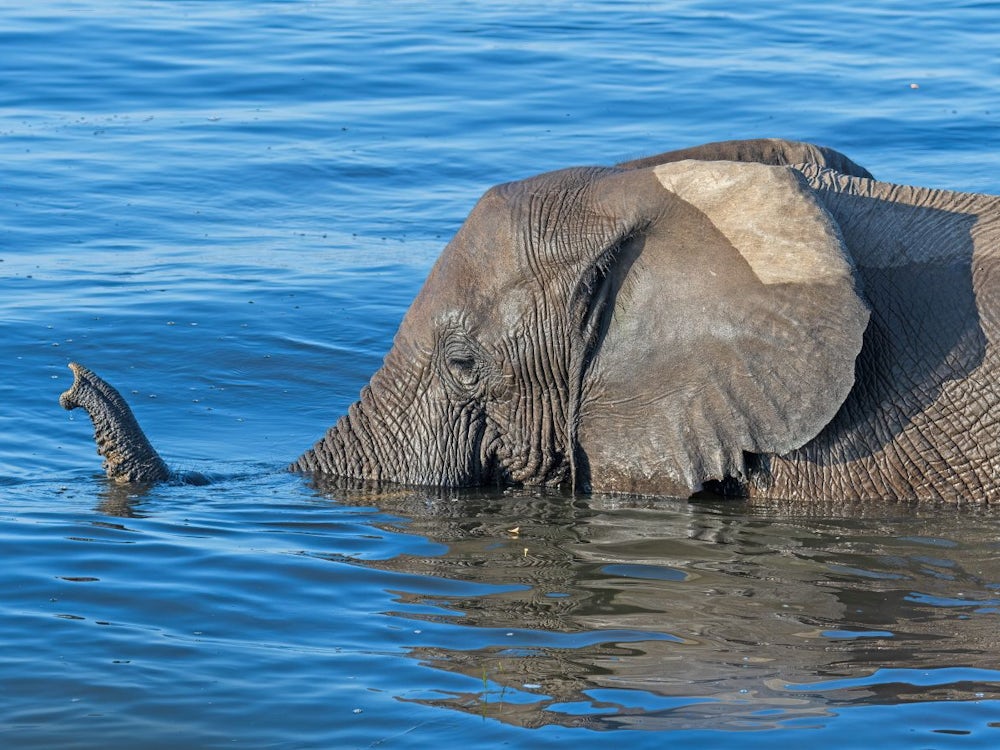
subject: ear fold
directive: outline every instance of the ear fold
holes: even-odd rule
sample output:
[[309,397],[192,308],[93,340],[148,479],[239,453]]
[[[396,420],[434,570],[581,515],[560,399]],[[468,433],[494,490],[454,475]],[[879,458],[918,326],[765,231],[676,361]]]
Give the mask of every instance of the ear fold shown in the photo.
[[869,317],[839,231],[798,173],[788,168],[743,163],[686,161],[601,177],[591,191],[594,213],[603,216],[628,216],[635,230],[614,248],[593,261],[586,285],[598,302],[587,307],[583,330],[592,332],[592,358],[585,376],[577,438],[596,490],[688,495],[701,489],[704,481],[744,476],[744,452],[783,454],[808,442],[832,419],[854,384],[854,365]]

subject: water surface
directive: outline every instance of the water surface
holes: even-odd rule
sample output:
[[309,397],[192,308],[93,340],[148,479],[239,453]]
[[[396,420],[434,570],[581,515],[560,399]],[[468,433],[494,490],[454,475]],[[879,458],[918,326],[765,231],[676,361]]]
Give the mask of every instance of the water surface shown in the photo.
[[[393,332],[434,259],[483,190],[496,183],[570,165],[604,164],[717,139],[770,136],[810,140],[842,150],[883,180],[1000,193],[1000,63],[995,4],[948,0],[923,9],[903,2],[671,3],[219,2],[38,2],[0,9],[0,544],[5,564],[0,575],[0,742],[10,747],[360,747],[497,746],[771,747],[780,742],[898,748],[995,747],[1000,740],[1000,665],[997,656],[1000,520],[990,510],[885,506],[768,508],[529,493],[350,493],[314,486],[281,471],[351,403],[389,346]],[[101,479],[86,417],[58,409],[71,360],[80,360],[120,386],[169,463],[220,476],[212,486],[121,490]]]

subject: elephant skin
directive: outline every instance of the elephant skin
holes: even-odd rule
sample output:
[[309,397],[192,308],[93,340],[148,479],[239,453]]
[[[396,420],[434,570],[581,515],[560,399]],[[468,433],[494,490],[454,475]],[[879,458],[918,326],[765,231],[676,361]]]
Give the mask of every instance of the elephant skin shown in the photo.
[[[498,186],[486,192],[442,254],[408,312],[382,365],[348,411],[291,469],[326,479],[435,486],[561,486],[572,491],[688,496],[703,492],[812,501],[883,499],[989,503],[1000,501],[1000,391],[997,340],[1000,330],[1000,197],[881,183],[843,154],[809,144],[767,139],[710,144],[606,167],[572,168]],[[73,365],[77,378],[62,405],[88,409],[104,457],[153,452],[123,400],[97,396],[114,390],[87,369]],[[106,459],[108,476],[125,481],[160,481],[164,469],[153,461],[148,477]]]

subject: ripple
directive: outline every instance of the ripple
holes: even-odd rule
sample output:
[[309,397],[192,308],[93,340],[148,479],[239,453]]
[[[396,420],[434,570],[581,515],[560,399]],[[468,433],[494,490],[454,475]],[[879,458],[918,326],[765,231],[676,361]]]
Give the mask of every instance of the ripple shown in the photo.
[[[843,150],[883,179],[998,193],[995,9],[988,3],[943,2],[917,11],[900,3],[649,4],[398,3],[389,14],[364,3],[89,3],[55,0],[10,7],[0,28],[4,95],[0,132],[5,147],[0,262],[0,483],[2,740],[6,746],[72,748],[141,742],[149,750],[187,746],[594,746],[767,746],[802,738],[819,746],[925,747],[949,740],[993,746],[1000,676],[994,671],[998,520],[991,509],[753,508],[616,497],[568,498],[553,492],[327,492],[281,470],[345,410],[380,363],[410,301],[479,196],[493,184],[575,164],[604,164],[706,141],[766,135],[811,139]],[[70,359],[84,361],[127,393],[151,438],[171,464],[213,476],[209,486],[119,487],[102,479],[87,419],[58,409]]]

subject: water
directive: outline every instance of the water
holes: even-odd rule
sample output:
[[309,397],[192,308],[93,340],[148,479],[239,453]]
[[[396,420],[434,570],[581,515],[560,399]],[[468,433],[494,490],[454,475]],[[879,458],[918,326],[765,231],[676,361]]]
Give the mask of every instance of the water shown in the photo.
[[[1000,74],[995,3],[946,1],[924,8],[901,2],[672,3],[218,2],[40,2],[0,5],[0,644],[0,740],[5,747],[380,747],[507,746],[770,747],[784,740],[819,747],[995,747],[1000,741],[1000,660],[996,657],[1000,585],[1000,517],[988,510],[885,507],[766,508],[508,493],[350,495],[325,491],[280,471],[341,414],[373,371],[434,258],[482,191],[493,184],[568,165],[602,164],[713,140],[776,135],[833,145],[885,180],[1000,193]],[[74,358],[97,370],[127,393],[154,443],[171,464],[220,476],[210,487],[163,486],[132,494],[101,480],[87,420],[57,407]]]

